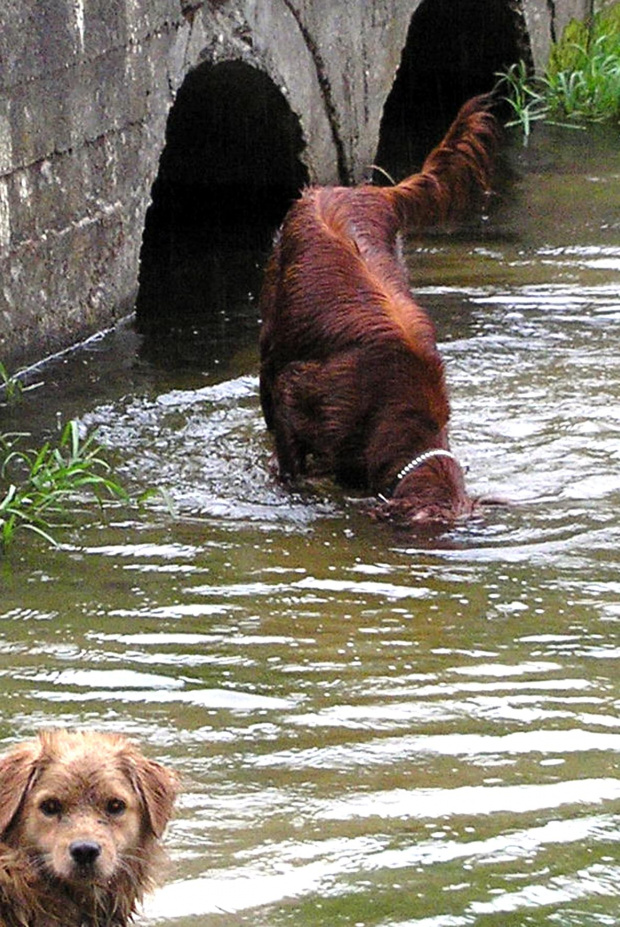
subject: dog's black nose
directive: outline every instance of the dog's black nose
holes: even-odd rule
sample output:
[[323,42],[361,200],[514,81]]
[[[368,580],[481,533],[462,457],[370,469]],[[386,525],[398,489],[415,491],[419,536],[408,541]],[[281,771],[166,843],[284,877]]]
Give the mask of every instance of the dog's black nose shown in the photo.
[[70,844],[69,851],[72,858],[78,865],[83,867],[90,866],[95,862],[101,853],[101,848],[100,844],[94,841],[84,840],[79,840]]

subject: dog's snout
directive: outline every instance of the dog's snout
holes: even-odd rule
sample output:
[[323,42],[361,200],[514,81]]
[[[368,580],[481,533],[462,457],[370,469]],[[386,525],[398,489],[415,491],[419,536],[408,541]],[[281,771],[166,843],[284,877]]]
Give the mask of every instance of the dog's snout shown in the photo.
[[72,858],[76,864],[83,867],[92,866],[101,854],[101,846],[97,841],[83,840],[79,840],[70,844],[69,851]]

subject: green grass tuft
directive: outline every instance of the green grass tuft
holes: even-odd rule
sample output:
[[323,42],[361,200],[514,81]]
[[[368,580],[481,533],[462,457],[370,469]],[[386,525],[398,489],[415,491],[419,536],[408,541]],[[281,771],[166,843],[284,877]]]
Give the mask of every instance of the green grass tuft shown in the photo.
[[52,531],[86,496],[93,497],[101,508],[105,498],[115,498],[129,503],[129,495],[113,476],[111,466],[105,459],[93,435],[81,438],[77,421],[71,421],[64,427],[57,445],[47,442],[39,449],[23,449],[23,440],[28,436],[20,433],[0,434],[0,549],[6,549],[12,542],[17,531],[23,529],[34,532],[50,543],[55,543]]
[[566,26],[559,42],[553,45],[546,71],[541,77],[531,76],[524,62],[512,65],[507,71],[497,75],[506,91],[504,98],[514,113],[507,125],[520,127],[527,144],[534,122],[540,121],[579,128],[590,122],[620,122],[620,2],[605,11],[597,13],[589,24],[572,19]]
[[22,399],[23,393],[30,391],[37,388],[43,384],[39,382],[26,386],[18,376],[10,374],[4,364],[0,361],[0,404],[5,405],[13,405],[17,403]]

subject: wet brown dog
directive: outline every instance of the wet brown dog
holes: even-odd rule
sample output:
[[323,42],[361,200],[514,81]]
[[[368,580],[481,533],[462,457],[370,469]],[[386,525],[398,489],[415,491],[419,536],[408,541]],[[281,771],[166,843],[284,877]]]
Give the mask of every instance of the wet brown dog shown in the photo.
[[86,731],[42,731],[36,740],[21,743],[0,758],[0,926],[5,927],[123,927],[131,918],[144,892],[153,886],[163,853],[159,840],[170,817],[178,786],[174,772],[146,758],[132,742],[119,735]]
[[261,401],[267,425],[274,433],[280,477],[292,480],[306,472],[309,456],[316,468],[343,482],[369,490],[379,497],[376,514],[406,521],[450,520],[471,513],[475,503],[466,493],[462,469],[448,447],[449,402],[442,361],[437,349],[434,325],[412,298],[398,248],[398,232],[409,232],[461,218],[488,187],[498,132],[486,98],[475,98],[464,105],[443,141],[429,155],[420,172],[392,187],[310,187],[290,209],[267,267],[261,299]]

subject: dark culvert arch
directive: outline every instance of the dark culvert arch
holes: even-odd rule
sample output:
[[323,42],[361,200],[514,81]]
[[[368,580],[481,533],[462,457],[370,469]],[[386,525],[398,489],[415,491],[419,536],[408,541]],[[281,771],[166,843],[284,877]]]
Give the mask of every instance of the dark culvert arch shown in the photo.
[[263,71],[237,60],[217,64],[202,64],[186,76],[169,116],[165,144],[145,223],[141,256],[136,318],[137,329],[149,337],[150,352],[171,360],[189,351],[187,332],[194,333],[195,361],[203,360],[210,341],[227,328],[227,318],[258,286],[264,256],[270,246],[273,234],[291,202],[309,179],[300,156],[304,146],[300,122],[275,84]]
[[471,96],[491,90],[497,82],[496,73],[522,58],[530,64],[531,54],[520,0],[424,0],[413,15],[398,71],[383,111],[376,163],[397,180],[421,164],[427,152],[441,138],[461,104]]

